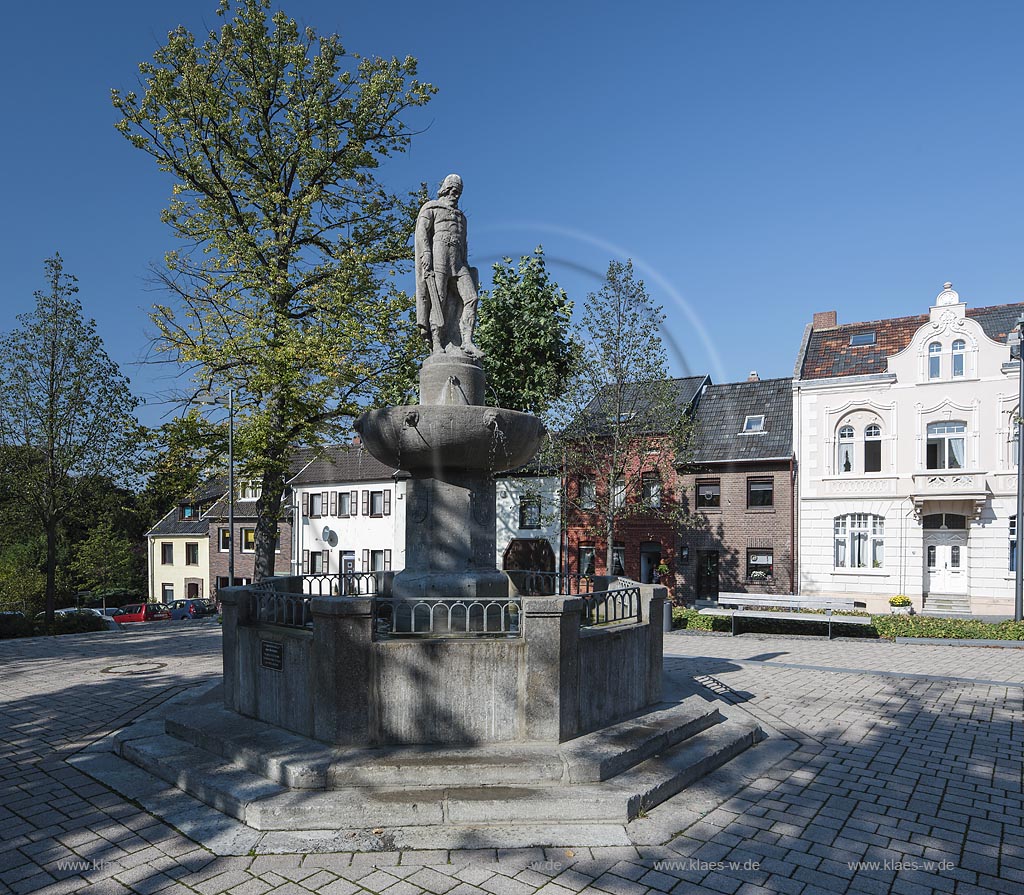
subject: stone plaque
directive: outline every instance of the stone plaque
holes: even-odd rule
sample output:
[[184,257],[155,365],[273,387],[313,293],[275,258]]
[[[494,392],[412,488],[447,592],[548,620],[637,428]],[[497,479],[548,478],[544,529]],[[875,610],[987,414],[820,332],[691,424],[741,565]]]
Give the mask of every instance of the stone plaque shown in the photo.
[[261,640],[260,643],[261,667],[280,672],[283,668],[283,645],[281,642]]

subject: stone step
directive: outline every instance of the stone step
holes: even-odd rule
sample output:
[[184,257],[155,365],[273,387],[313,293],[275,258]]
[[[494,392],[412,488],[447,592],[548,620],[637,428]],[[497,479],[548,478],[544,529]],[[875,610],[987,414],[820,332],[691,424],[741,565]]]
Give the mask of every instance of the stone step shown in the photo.
[[242,717],[218,705],[196,707],[170,715],[165,723],[167,733],[292,790],[331,789],[353,786],[432,787],[509,785],[564,782],[583,783],[607,779],[722,721],[716,707],[697,695],[678,703],[611,726],[560,745],[531,743],[497,744],[459,749],[448,747],[386,747],[346,750],[332,747],[252,719]]
[[118,741],[116,747],[120,756],[229,816],[245,821],[246,807],[251,803],[287,792],[283,787],[207,751],[165,734],[152,737]]
[[751,722],[724,721],[677,744],[623,774],[602,783],[567,784],[539,782],[535,785],[423,787],[370,786],[325,790],[289,790],[218,755],[164,734],[119,741],[119,754],[203,802],[259,830],[312,830],[446,826],[477,828],[498,825],[525,827],[562,822],[621,825],[681,790],[757,741],[760,729]]

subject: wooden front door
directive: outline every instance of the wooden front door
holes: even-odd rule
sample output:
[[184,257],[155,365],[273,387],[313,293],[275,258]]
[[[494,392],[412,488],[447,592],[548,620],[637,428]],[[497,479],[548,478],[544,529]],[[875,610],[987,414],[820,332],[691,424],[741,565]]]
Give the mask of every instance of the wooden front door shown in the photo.
[[719,551],[697,551],[697,583],[696,594],[698,599],[711,600],[717,600],[719,592]]

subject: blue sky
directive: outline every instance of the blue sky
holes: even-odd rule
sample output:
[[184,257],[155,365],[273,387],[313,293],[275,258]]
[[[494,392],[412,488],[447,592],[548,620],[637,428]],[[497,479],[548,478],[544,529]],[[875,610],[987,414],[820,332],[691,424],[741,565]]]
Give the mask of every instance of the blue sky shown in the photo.
[[[949,279],[972,307],[1024,300],[1022,105],[1024,4],[1004,2],[742,2],[434,4],[394,1],[378,4],[291,0],[282,7],[302,23],[340,34],[357,53],[417,56],[422,77],[440,87],[437,98],[412,120],[424,131],[386,173],[395,189],[435,183],[452,170],[464,176],[472,258],[485,276],[494,260],[544,244],[553,275],[578,303],[598,286],[609,259],[630,257],[667,315],[674,373],[710,372],[715,380],[790,375],[804,326],[815,310],[838,309],[840,322],[921,313]],[[180,22],[198,33],[215,22],[215,0],[149,4],[112,0],[89,5],[56,0],[7,8],[0,64],[5,89],[0,163],[7,174],[0,254],[3,275],[0,329],[10,329],[42,283],[43,259],[59,249],[112,354],[148,401],[144,421],[158,422],[167,370],[146,365],[149,304],[157,299],[148,270],[174,242],[159,218],[171,180],[115,132],[109,89],[133,87],[137,68]]]

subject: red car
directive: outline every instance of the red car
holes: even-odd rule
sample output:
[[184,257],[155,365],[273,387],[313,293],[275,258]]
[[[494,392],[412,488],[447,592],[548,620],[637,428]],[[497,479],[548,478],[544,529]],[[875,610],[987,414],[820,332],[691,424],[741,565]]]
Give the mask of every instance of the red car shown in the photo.
[[118,624],[164,620],[170,619],[170,613],[166,605],[159,603],[145,603],[143,604],[132,604],[122,607],[121,613],[113,617]]

